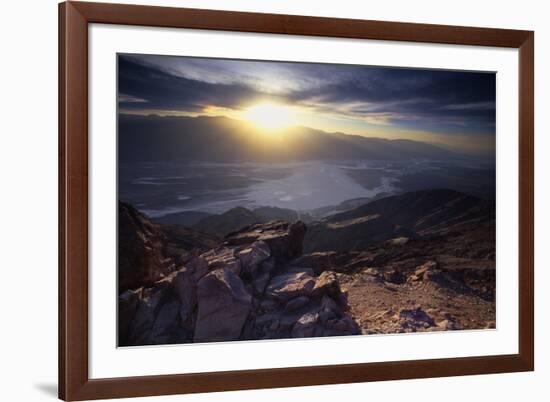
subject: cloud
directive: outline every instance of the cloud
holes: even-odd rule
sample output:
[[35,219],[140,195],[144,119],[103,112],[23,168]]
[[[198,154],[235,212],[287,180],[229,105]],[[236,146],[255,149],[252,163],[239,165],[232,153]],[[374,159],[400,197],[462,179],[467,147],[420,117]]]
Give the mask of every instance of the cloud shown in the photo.
[[496,78],[494,73],[396,68],[307,63],[269,62],[164,56],[144,56],[120,55],[119,60],[119,93],[123,94],[119,101],[122,110],[173,111],[200,113],[210,108],[240,110],[260,101],[270,100],[301,106],[317,115],[356,120],[367,125],[394,125],[400,128],[436,130],[442,133],[456,131],[458,126],[464,132],[494,132],[495,112]]
[[349,75],[343,80],[328,82],[324,85],[292,94],[291,97],[297,102],[308,102],[313,105],[317,104],[319,108],[325,111],[333,109],[352,117],[358,117],[362,115],[384,116],[383,120],[386,125],[388,121],[400,124],[415,122],[435,122],[451,124],[466,122],[474,126],[485,125],[495,120],[495,75],[490,73],[478,73],[447,71],[357,67],[350,67]]
[[137,97],[125,94],[119,93],[118,97],[118,101],[122,103],[147,103],[148,101],[144,99]]
[[[124,95],[119,100],[121,109],[139,109],[144,108],[143,103],[147,102],[146,109],[151,110],[175,110],[191,112],[199,112],[211,105],[228,108],[240,108],[266,96],[243,83],[211,83],[187,78],[175,75],[151,64],[147,64],[127,56],[119,56],[118,66],[119,72],[119,80],[118,85],[119,93]],[[145,102],[136,102],[135,99],[141,99]]]

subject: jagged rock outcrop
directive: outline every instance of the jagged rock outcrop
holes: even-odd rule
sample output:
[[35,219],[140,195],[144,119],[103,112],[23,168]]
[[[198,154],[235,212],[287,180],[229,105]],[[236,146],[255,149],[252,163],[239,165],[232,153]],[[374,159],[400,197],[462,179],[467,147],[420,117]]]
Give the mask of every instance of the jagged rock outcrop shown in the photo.
[[235,271],[229,268],[220,268],[209,273],[198,282],[198,310],[193,342],[205,342],[238,340],[245,322],[251,309],[252,295],[247,291],[243,282]]
[[145,284],[151,285],[158,280],[172,268],[170,259],[166,257],[166,238],[160,227],[152,222],[129,204],[119,202],[118,209],[119,228],[118,259],[119,292],[130,289],[134,289]]
[[300,221],[290,224],[284,221],[274,221],[264,224],[257,224],[246,227],[240,231],[228,234],[225,239],[227,244],[233,246],[240,246],[252,243],[258,241],[264,241],[269,247],[272,255],[277,261],[282,262],[288,261],[301,255],[303,248],[303,240],[306,233],[306,225]]
[[217,247],[222,243],[220,238],[177,225],[163,225],[152,222],[149,218],[127,203],[119,201],[119,227],[118,252],[119,264],[118,268],[119,284],[119,294],[130,289],[137,289],[141,287],[149,287],[159,280],[172,273],[175,269],[183,264],[193,263],[194,257]]
[[340,289],[336,275],[327,271],[318,275],[308,266],[297,266],[292,262],[301,255],[306,226],[301,221],[291,224],[279,221],[249,226],[240,231],[228,235],[223,244],[186,260],[184,264],[151,285],[146,285],[136,290],[129,290],[119,295],[119,346],[192,342],[202,342],[359,334],[359,327],[349,315],[346,296]]

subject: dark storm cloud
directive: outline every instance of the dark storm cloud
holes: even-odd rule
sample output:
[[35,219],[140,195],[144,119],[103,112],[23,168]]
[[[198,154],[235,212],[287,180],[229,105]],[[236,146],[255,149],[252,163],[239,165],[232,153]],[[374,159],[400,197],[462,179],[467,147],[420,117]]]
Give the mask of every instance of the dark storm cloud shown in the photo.
[[130,57],[121,55],[118,60],[119,78],[118,84],[119,88],[119,104],[122,109],[135,109],[201,112],[205,107],[213,105],[221,107],[238,108],[256,99],[261,99],[263,95],[249,86],[241,83],[217,84],[181,77],[154,65],[148,64]]
[[336,82],[329,82],[325,85],[295,94],[296,96],[306,98],[316,97],[331,102],[344,102],[353,101],[376,102],[406,101],[410,99],[425,99],[441,103],[450,103],[461,104],[495,100],[495,81],[494,74],[450,71],[388,68],[353,66],[345,66],[350,71],[346,76],[342,77]]
[[344,79],[292,94],[291,98],[299,102],[314,102],[322,105],[326,111],[338,105],[349,105],[344,111],[353,115],[376,116],[385,116],[397,123],[407,123],[432,120],[431,125],[452,124],[480,127],[494,125],[496,88],[495,75],[491,73],[475,73],[450,71],[355,67],[349,67],[349,72]]

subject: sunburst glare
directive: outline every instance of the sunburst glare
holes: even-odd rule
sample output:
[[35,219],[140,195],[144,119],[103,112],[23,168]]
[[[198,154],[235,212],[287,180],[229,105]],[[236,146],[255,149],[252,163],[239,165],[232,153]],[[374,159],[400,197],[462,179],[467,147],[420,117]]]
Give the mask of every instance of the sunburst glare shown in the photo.
[[243,118],[262,128],[270,130],[276,130],[288,127],[296,123],[295,113],[291,107],[279,104],[271,103],[261,103],[250,107],[243,112]]

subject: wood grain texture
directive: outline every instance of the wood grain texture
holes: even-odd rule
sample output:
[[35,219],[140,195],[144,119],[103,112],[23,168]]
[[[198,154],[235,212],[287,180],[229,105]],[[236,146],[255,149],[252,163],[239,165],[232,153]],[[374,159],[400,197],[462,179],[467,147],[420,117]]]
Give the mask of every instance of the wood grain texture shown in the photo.
[[[59,398],[66,400],[77,400],[203,392],[312,385],[524,371],[534,370],[534,272],[533,268],[534,206],[534,33],[527,31],[341,19],[125,5],[67,2],[59,5]],[[514,355],[491,356],[307,367],[137,377],[90,380],[88,374],[88,72],[88,23],[101,23],[316,36],[506,47],[519,48],[519,170],[520,174],[519,225],[519,353]]]
[[534,34],[531,34],[519,49],[519,231],[519,327],[520,331],[519,342],[519,354],[532,371],[534,367]]
[[60,20],[63,43],[60,47],[60,80],[63,84],[60,90],[60,121],[59,144],[60,148],[59,183],[59,198],[60,202],[59,221],[60,260],[59,267],[60,284],[59,313],[60,326],[59,331],[60,343],[59,347],[60,395],[68,399],[74,398],[88,381],[88,295],[87,291],[88,263],[88,147],[87,56],[87,23],[85,18],[69,3],[60,5]]
[[241,12],[148,6],[131,6],[119,4],[82,3],[74,2],[75,7],[83,13],[89,22],[103,23],[107,21],[112,24],[217,30],[299,35],[330,37],[440,43],[506,47],[519,47],[529,35],[528,31],[450,26],[443,25],[343,19],[303,16]]

